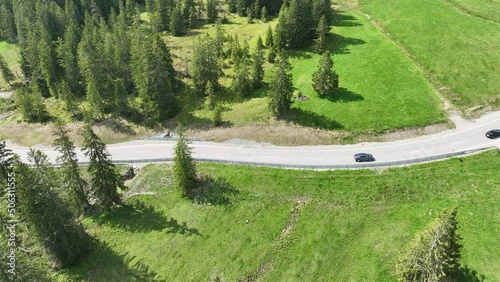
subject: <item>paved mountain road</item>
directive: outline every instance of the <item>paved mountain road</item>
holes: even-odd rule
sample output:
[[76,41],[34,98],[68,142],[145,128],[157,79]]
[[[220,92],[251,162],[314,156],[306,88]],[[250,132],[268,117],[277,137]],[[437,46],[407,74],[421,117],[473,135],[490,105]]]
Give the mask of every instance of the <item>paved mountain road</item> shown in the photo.
[[[443,155],[452,153],[496,146],[500,149],[500,139],[493,140],[485,137],[486,132],[494,128],[500,128],[500,112],[495,112],[474,122],[465,122],[461,124],[456,124],[457,129],[451,130],[428,136],[422,136],[417,138],[384,143],[364,143],[352,145],[312,146],[285,147],[264,145],[256,143],[252,145],[242,145],[222,143],[200,142],[196,141],[191,144],[194,158],[198,159],[231,162],[269,164],[276,164],[282,166],[352,166],[356,164],[353,158],[354,153],[364,152],[373,154],[376,160],[373,164],[380,164],[406,161],[411,162],[416,159]],[[147,160],[172,157],[175,141],[151,140],[138,140],[125,143],[109,145],[108,148],[113,160],[118,162]],[[18,146],[14,144],[7,145],[25,161],[29,148]],[[40,147],[54,163],[57,154],[52,147]],[[79,161],[89,161],[86,157],[78,150]]]

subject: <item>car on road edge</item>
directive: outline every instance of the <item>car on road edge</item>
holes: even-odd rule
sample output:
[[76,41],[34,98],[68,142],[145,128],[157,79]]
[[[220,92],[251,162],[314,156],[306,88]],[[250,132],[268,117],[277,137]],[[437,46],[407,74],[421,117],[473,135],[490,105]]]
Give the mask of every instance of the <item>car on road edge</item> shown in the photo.
[[354,155],[354,158],[356,162],[368,162],[375,161],[375,159],[372,154],[364,153],[358,153]]
[[500,137],[500,129],[495,129],[488,131],[485,135],[486,137],[491,139],[495,139],[499,137]]

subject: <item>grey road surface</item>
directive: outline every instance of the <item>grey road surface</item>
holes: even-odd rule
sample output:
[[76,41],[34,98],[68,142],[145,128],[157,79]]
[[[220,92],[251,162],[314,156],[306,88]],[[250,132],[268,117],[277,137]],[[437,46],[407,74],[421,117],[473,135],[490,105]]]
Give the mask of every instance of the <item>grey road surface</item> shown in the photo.
[[[312,146],[282,147],[255,143],[248,145],[202,142],[195,142],[191,143],[194,158],[198,159],[228,162],[271,164],[286,166],[328,166],[357,164],[353,158],[354,153],[364,152],[373,154],[376,160],[373,164],[379,164],[414,160],[428,157],[445,155],[454,152],[464,151],[495,146],[500,148],[500,138],[493,140],[485,137],[486,132],[494,128],[500,128],[500,114],[495,114],[473,123],[457,125],[457,129],[447,131],[432,135],[401,141],[382,143],[362,143],[354,145]],[[172,157],[175,141],[151,140],[139,140],[131,142],[109,145],[108,149],[114,161],[137,161]],[[14,144],[7,145],[25,161],[29,148],[18,146]],[[40,147],[54,163],[57,154],[52,147]],[[89,161],[78,148],[78,155],[79,161]]]

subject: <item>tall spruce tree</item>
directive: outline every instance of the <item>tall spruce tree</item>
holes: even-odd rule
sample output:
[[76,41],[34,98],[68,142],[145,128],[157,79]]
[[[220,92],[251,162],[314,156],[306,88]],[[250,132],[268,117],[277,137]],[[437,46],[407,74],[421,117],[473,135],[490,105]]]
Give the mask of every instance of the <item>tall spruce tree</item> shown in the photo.
[[268,94],[270,99],[269,100],[269,107],[272,113],[275,118],[280,119],[284,118],[291,108],[293,102],[292,98],[293,94],[293,87],[291,71],[292,68],[288,60],[286,53],[283,50],[278,56],[276,60],[276,69],[271,81],[271,88]]
[[10,176],[8,175],[12,172],[15,156],[15,155],[12,151],[12,150],[6,147],[5,141],[1,140],[0,141],[0,177],[6,180]]
[[328,50],[323,53],[321,60],[320,58],[319,64],[317,70],[313,73],[312,80],[312,84],[313,88],[320,96],[324,96],[329,95],[335,92],[338,88],[338,76],[335,71],[332,70],[334,64],[329,51]]
[[18,87],[16,90],[16,94],[14,99],[16,104],[20,111],[26,121],[31,122],[42,122],[46,121],[49,117],[44,101],[40,93],[37,89],[37,85],[34,83],[32,87],[24,86]]
[[205,101],[205,105],[207,109],[212,110],[214,109],[216,102],[216,98],[215,91],[213,85],[209,80],[207,83],[205,94],[206,96]]
[[237,60],[235,64],[235,74],[233,79],[231,85],[232,90],[240,97],[245,97],[249,95],[252,87],[252,82],[250,70],[250,66],[248,58],[244,57]]
[[91,176],[90,187],[91,192],[96,199],[99,205],[107,209],[111,208],[115,205],[121,203],[121,199],[117,189],[124,189],[125,188],[122,176],[116,171],[116,167],[111,161],[109,153],[107,151],[106,146],[99,138],[92,129],[91,125],[87,123],[84,127],[82,133],[84,138],[83,149],[85,155],[90,158],[90,163],[88,167],[88,171]]
[[196,170],[196,164],[194,160],[191,155],[191,150],[188,145],[189,142],[185,135],[181,124],[178,129],[178,140],[175,148],[173,162],[173,171],[174,185],[177,190],[181,192],[182,196],[188,196],[195,187],[197,181]]
[[214,40],[207,36],[198,39],[198,40],[194,47],[192,65],[192,73],[195,91],[198,95],[202,95],[205,91],[206,86],[208,81],[211,82],[215,89],[219,89],[219,84],[218,80],[222,72],[218,61],[216,48]]
[[90,205],[86,193],[87,182],[81,177],[78,165],[78,161],[73,142],[69,139],[68,130],[62,123],[58,123],[53,133],[57,137],[54,141],[53,145],[60,154],[57,158],[57,162],[62,165],[63,181],[62,186],[68,191],[73,203],[74,209],[79,213],[86,211]]
[[274,44],[273,33],[273,29],[272,31],[271,25],[269,25],[266,34],[266,38],[265,45],[267,48],[271,48]]
[[459,268],[460,251],[462,246],[458,241],[462,238],[457,234],[458,224],[456,219],[457,209],[453,209],[444,211],[440,214],[438,219],[430,224],[424,231],[420,233],[407,245],[398,258],[394,266],[395,274],[399,281],[455,281]]
[[55,192],[56,184],[52,170],[49,165],[47,156],[40,151],[31,149],[28,155],[28,160],[33,163],[34,168],[30,169],[26,164],[20,163],[16,164],[16,189],[18,204],[23,212],[22,216],[33,228],[34,233],[40,242],[45,248],[47,254],[61,267],[68,267],[74,265],[86,257],[89,251],[89,238],[82,226],[78,224],[73,220],[72,215],[65,204]]
[[16,78],[15,77],[13,73],[8,66],[7,62],[6,62],[4,57],[0,54],[0,72],[5,82],[6,81],[10,86],[12,81]]
[[326,36],[328,33],[328,27],[325,16],[322,16],[319,22],[318,26],[316,30],[316,39],[314,39],[314,44],[313,48],[315,53],[320,53],[320,54],[324,52],[326,48]]
[[261,37],[259,36],[257,40],[256,49],[253,55],[252,76],[252,83],[254,88],[257,88],[261,86],[263,81],[264,75],[264,67],[263,69],[264,59],[262,50],[263,46]]
[[181,9],[177,6],[173,9],[170,20],[170,30],[174,36],[181,36],[185,34],[186,32],[185,22],[183,14]]
[[139,27],[136,31],[133,41],[132,56],[132,72],[136,88],[138,89],[142,102],[141,106],[147,117],[157,121],[163,121],[177,114],[179,110],[179,102],[175,93],[179,89],[180,85],[175,72],[169,50],[163,38],[157,33],[152,34]]
[[207,10],[207,14],[208,22],[211,23],[215,23],[218,17],[217,1],[215,0],[207,0],[207,4],[206,8]]

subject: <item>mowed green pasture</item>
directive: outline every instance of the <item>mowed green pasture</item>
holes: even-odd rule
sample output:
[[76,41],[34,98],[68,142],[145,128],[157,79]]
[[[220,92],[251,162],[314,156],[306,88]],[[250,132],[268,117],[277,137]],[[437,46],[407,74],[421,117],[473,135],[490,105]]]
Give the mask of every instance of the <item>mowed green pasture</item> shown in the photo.
[[86,219],[83,223],[96,240],[93,254],[79,266],[58,274],[58,281],[208,281],[218,276],[223,281],[235,281],[251,277],[260,281],[395,281],[391,274],[391,265],[401,248],[429,223],[437,218],[440,211],[456,206],[463,246],[461,264],[465,268],[460,281],[483,281],[472,279],[482,276],[488,281],[499,281],[500,247],[498,233],[500,226],[500,207],[497,202],[500,196],[500,180],[497,175],[500,164],[500,151],[496,150],[474,156],[409,167],[389,169],[379,172],[369,170],[320,172],[223,165],[204,163],[199,165],[199,171],[214,178],[214,185],[201,204],[179,196],[172,188],[170,167],[164,164],[147,166],[128,186],[134,191],[153,192],[157,194],[136,196],[126,199],[124,206],[107,214]]
[[[362,10],[381,23],[385,30],[389,33],[410,52],[415,59],[421,64],[441,83],[448,87],[451,91],[442,91],[451,101],[461,109],[490,104],[496,108],[500,107],[500,51],[500,24],[462,13],[447,2],[431,0],[414,1],[410,0],[360,0],[359,4]],[[474,1],[478,7],[483,6],[485,1]]]
[[[331,98],[321,98],[313,91],[311,79],[320,59],[320,55],[313,53],[310,48],[290,53],[294,86],[297,90],[310,98],[306,101],[295,101],[289,121],[304,126],[335,130],[343,130],[351,132],[380,132],[392,129],[421,126],[446,121],[442,105],[425,77],[405,54],[381,33],[361,14],[354,12],[343,12],[335,15],[332,24],[331,32],[328,39],[328,48],[332,53],[335,64],[334,69],[339,75],[340,91]],[[224,120],[233,125],[242,125],[256,123],[266,123],[270,121],[270,112],[267,107],[266,93],[268,89],[265,87],[256,91],[252,98],[226,104],[226,110],[223,114]],[[202,109],[193,113],[200,120],[208,121],[212,116],[211,112]],[[266,73],[265,82],[269,84],[273,67]],[[259,28],[258,32],[263,33],[266,28]]]
[[500,24],[500,1],[496,0],[446,0],[454,5],[460,9],[475,16],[480,17],[494,21],[499,22]]
[[[20,71],[17,51],[15,45],[9,43],[1,40],[0,45],[0,55],[2,55],[8,64],[11,70],[18,73],[20,75]],[[0,89],[4,88],[8,86],[7,82],[4,81],[2,76],[0,74]]]

